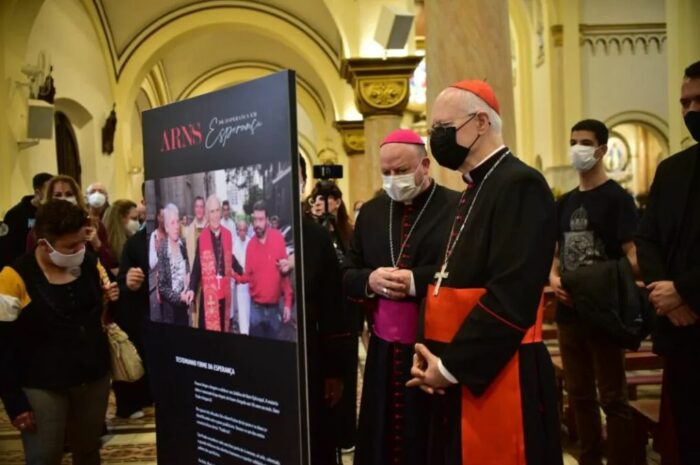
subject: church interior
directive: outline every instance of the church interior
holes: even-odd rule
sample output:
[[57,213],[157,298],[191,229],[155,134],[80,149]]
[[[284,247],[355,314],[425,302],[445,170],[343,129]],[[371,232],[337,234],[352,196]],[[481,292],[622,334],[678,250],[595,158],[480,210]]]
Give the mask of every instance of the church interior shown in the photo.
[[[141,200],[144,175],[142,112],[288,69],[296,71],[296,106],[299,152],[308,165],[342,164],[345,176],[337,182],[347,206],[371,199],[382,187],[379,164],[380,143],[389,132],[399,128],[413,129],[427,141],[432,103],[445,86],[464,79],[483,79],[493,87],[499,98],[505,143],[519,159],[543,174],[556,198],[577,185],[578,176],[569,159],[570,126],[586,117],[602,121],[610,131],[605,169],[643,208],[659,162],[695,143],[685,127],[678,101],[684,68],[700,58],[700,0],[56,0],[3,0],[0,4],[0,77],[0,218],[23,196],[32,193],[32,177],[39,172],[69,174],[82,186],[102,182],[112,199]],[[649,464],[658,463],[663,434],[659,427],[660,366],[647,340],[629,362],[627,374],[641,452]],[[150,408],[140,420],[114,418],[114,405],[109,406],[102,464],[156,464],[154,409]],[[566,465],[578,463],[573,422],[569,421],[555,326],[545,327],[558,378]],[[20,436],[4,413],[0,415],[0,464],[24,464]],[[430,175],[442,185],[461,191],[465,184],[460,176],[433,163]],[[379,43],[395,26],[406,29],[400,44]],[[50,80],[55,88],[50,104],[36,93]],[[366,347],[360,344],[360,386]],[[351,453],[342,459],[351,464]]]

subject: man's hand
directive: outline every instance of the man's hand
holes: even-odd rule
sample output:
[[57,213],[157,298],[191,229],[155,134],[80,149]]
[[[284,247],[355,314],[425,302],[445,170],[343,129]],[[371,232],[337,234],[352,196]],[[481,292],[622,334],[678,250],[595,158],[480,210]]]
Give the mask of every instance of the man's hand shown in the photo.
[[133,267],[128,270],[126,277],[126,285],[129,290],[133,291],[137,291],[141,286],[144,281],[145,276],[141,268],[137,267]]
[[186,304],[189,305],[193,302],[195,295],[194,291],[190,290],[186,291]]
[[324,399],[329,407],[333,407],[339,402],[343,395],[344,389],[344,385],[342,380],[338,378],[326,378],[324,381]]
[[395,269],[391,273],[392,279],[396,282],[400,283],[403,287],[403,292],[407,295],[411,294],[410,293],[412,276],[412,272],[407,269]]
[[278,260],[278,267],[280,271],[283,275],[285,275],[292,271],[294,268],[294,254],[293,254],[288,257],[290,258],[282,259]]
[[564,304],[570,307],[573,307],[573,301],[570,295],[563,287],[561,281],[561,277],[559,276],[550,275],[550,286],[553,290],[557,299]]
[[406,383],[406,387],[418,387],[429,394],[444,394],[444,389],[452,385],[441,373],[438,367],[439,358],[430,352],[426,346],[418,342],[415,346],[414,362],[411,371],[412,379]]
[[649,299],[659,314],[667,314],[671,311],[682,305],[683,302],[681,296],[678,294],[672,281],[656,281],[658,282],[653,282],[647,286],[647,290],[650,292]]
[[12,422],[12,425],[21,432],[34,433],[36,432],[36,423],[34,413],[30,411],[19,414]]
[[119,298],[119,290],[117,282],[112,282],[103,286],[103,290],[108,299],[113,302],[117,301]]
[[368,283],[371,290],[379,296],[397,300],[405,298],[407,294],[407,290],[404,290],[405,286],[395,277],[394,272],[398,269],[387,267],[381,267],[376,269],[370,274]]
[[284,323],[288,323],[290,321],[291,317],[291,308],[287,307],[285,307],[283,311],[283,321]]
[[696,324],[699,318],[697,314],[693,312],[691,308],[687,305],[682,305],[677,308],[665,314],[674,326],[678,327],[682,327],[689,326]]

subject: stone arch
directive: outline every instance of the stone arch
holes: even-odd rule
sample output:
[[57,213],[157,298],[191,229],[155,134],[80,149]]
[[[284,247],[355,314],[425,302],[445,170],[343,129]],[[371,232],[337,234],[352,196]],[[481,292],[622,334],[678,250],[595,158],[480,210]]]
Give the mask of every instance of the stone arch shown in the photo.
[[93,117],[89,110],[78,101],[71,98],[63,97],[55,98],[54,106],[55,104],[55,110],[66,114],[73,124],[80,128],[84,127],[87,124],[93,119]]
[[143,40],[138,48],[134,50],[121,72],[118,86],[120,95],[127,101],[133,100],[138,88],[145,77],[157,62],[159,54],[168,49],[177,46],[178,41],[186,40],[187,36],[212,25],[227,25],[257,33],[276,39],[294,49],[300,59],[304,60],[314,69],[326,88],[333,111],[338,115],[343,106],[337,99],[343,95],[344,81],[340,78],[337,66],[320,47],[303,32],[290,24],[275,17],[258,11],[225,7],[198,11],[175,19],[163,25],[154,33]]
[[610,130],[611,137],[619,137],[625,144],[621,144],[629,154],[632,166],[625,171],[631,175],[630,188],[635,194],[643,194],[647,192],[652,181],[658,164],[661,160],[669,155],[668,126],[664,120],[656,115],[641,111],[627,111],[616,114],[604,121]]
[[630,110],[629,111],[621,112],[608,117],[605,121],[606,126],[610,128],[620,124],[629,123],[640,122],[645,124],[658,134],[658,136],[668,143],[669,137],[668,135],[669,131],[668,123],[664,119],[657,115],[646,111]]
[[[153,34],[147,37],[133,53],[122,70],[117,87],[117,108],[123,107],[125,120],[121,127],[121,132],[119,136],[124,146],[134,137],[139,136],[131,134],[130,120],[132,116],[129,111],[147,74],[152,70],[161,55],[173,48],[180,42],[213,25],[225,25],[256,34],[264,35],[287,45],[316,72],[315,78],[322,83],[323,89],[316,89],[321,95],[328,110],[327,120],[335,119],[336,115],[344,113],[345,107],[352,104],[352,92],[348,85],[340,77],[336,65],[322,49],[301,30],[278,18],[258,11],[237,8],[229,6],[198,11],[171,21],[161,27]],[[133,159],[134,155],[125,152],[119,168],[125,173],[129,166],[141,165],[141,160]],[[120,188],[133,191],[135,187],[126,185],[126,177]]]

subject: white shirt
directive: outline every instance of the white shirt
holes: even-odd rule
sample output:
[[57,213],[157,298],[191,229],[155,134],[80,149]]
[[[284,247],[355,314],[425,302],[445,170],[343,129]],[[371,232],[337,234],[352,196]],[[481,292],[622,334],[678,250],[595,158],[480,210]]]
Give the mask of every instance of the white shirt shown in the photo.
[[222,226],[223,226],[227,229],[234,235],[236,234],[236,227],[234,221],[230,219],[222,219],[221,222]]
[[246,252],[251,238],[246,237],[245,241],[241,241],[240,237],[236,233],[233,238],[233,253],[236,259],[239,263],[243,269],[245,269],[246,257]]

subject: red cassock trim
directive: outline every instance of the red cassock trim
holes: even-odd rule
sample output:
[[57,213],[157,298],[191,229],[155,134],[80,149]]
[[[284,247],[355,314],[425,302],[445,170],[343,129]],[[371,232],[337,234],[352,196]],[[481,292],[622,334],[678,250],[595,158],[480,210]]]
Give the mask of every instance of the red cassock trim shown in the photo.
[[[462,437],[462,465],[525,465],[526,461],[520,385],[519,355],[516,353],[485,393],[476,399],[467,388],[462,387],[461,433]],[[484,288],[467,289],[441,288],[438,296],[433,295],[434,286],[430,285],[427,295],[425,313],[425,339],[445,343],[449,343],[473,309],[478,305],[493,316],[493,312],[487,309],[480,303],[480,299],[487,292]],[[535,324],[525,332],[522,344],[540,342],[542,333],[543,300],[541,299]],[[518,327],[500,317],[497,319],[513,328]]]

